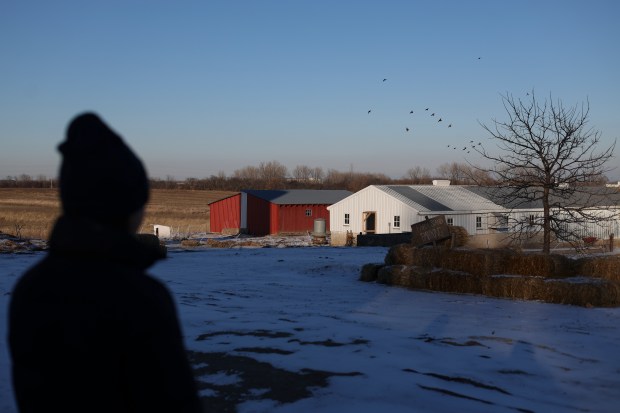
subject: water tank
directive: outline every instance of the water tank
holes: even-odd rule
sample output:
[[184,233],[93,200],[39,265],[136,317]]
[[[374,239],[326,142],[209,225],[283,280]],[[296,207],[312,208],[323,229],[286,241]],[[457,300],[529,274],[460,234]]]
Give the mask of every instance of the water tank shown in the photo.
[[318,218],[314,220],[314,228],[313,235],[316,236],[325,236],[326,234],[326,223],[324,218]]

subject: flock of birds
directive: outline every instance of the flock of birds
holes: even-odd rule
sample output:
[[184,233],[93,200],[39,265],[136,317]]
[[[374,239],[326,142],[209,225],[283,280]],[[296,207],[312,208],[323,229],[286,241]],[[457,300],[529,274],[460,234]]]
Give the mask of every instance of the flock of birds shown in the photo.
[[[466,151],[466,153],[470,153],[471,149],[475,149],[477,145],[478,146],[482,145],[481,141],[476,144],[473,140],[470,140],[469,145],[465,145],[462,149],[462,151]],[[430,112],[430,117],[434,117],[438,119],[436,123],[444,122],[443,118],[435,113],[436,112],[431,111],[429,107],[424,108],[424,112]],[[457,146],[448,144],[446,148],[450,148],[456,151]],[[409,132],[412,130],[409,126],[405,127],[405,132]],[[452,123],[447,123],[447,128],[452,128]],[[414,114],[414,110],[410,110],[408,114],[412,115]],[[371,114],[373,109],[368,109],[367,114]],[[388,81],[388,79],[383,77],[382,82]],[[479,56],[477,60],[481,59]]]

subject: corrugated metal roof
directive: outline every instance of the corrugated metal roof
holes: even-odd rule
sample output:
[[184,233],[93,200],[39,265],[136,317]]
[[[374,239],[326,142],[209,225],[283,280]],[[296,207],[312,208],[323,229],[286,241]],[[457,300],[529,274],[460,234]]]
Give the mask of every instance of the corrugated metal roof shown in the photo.
[[353,194],[346,190],[310,190],[300,189],[298,190],[243,190],[243,192],[268,201],[275,204],[286,204],[290,205],[309,204],[322,204],[331,205]]
[[492,210],[496,211],[504,208],[496,204],[489,199],[482,196],[469,190],[469,187],[459,186],[443,186],[421,185],[405,186],[407,185],[387,185],[376,187],[408,204],[419,211],[437,212],[452,211],[485,211]]
[[432,198],[445,205],[452,210],[457,211],[475,211],[498,210],[504,209],[501,206],[484,197],[471,191],[469,186],[443,186],[420,185],[413,187],[418,191]]
[[416,190],[412,186],[390,185],[385,186],[379,186],[379,189],[381,189],[393,196],[395,195],[391,192],[394,192],[399,195],[401,200],[407,203],[415,209],[419,210],[436,211],[447,211],[452,209],[439,202],[427,196]]
[[[620,191],[614,188],[600,187],[579,187],[575,188],[571,188],[567,196],[563,198],[552,192],[549,198],[551,205],[560,204],[570,207],[598,206],[603,207],[616,206],[620,205]],[[527,189],[531,193],[530,200],[523,196],[523,189],[519,198],[510,192],[517,191],[512,187],[470,187],[472,191],[509,209],[542,209],[543,207],[541,196],[542,191],[542,187],[532,187]],[[556,191],[562,191],[560,188]]]

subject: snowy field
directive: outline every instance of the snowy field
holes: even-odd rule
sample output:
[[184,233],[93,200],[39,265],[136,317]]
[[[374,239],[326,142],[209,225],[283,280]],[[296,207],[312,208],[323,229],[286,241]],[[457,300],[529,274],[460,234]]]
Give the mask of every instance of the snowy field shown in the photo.
[[[203,249],[190,252],[172,248],[168,259],[153,267],[150,273],[164,281],[175,295],[187,344],[208,411],[267,412],[383,412],[620,412],[620,308],[589,308],[415,291],[358,281],[359,269],[365,263],[383,261],[387,248],[346,248],[312,247],[308,248],[265,248]],[[21,273],[45,253],[0,255],[0,335],[7,337],[6,313],[12,287]],[[5,339],[0,349],[0,412],[16,413],[11,389],[9,360]]]

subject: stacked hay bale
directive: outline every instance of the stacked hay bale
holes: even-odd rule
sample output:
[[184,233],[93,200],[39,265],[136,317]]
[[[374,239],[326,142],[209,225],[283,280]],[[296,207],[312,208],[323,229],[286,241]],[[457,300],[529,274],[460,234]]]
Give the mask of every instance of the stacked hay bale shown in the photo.
[[409,244],[401,244],[391,248],[386,255],[384,264],[371,264],[363,268],[361,279],[416,289],[461,293],[480,294],[490,296],[586,306],[620,306],[620,257],[590,258],[572,260],[562,255],[528,254],[506,249],[490,250],[447,249],[440,247],[416,248]]

